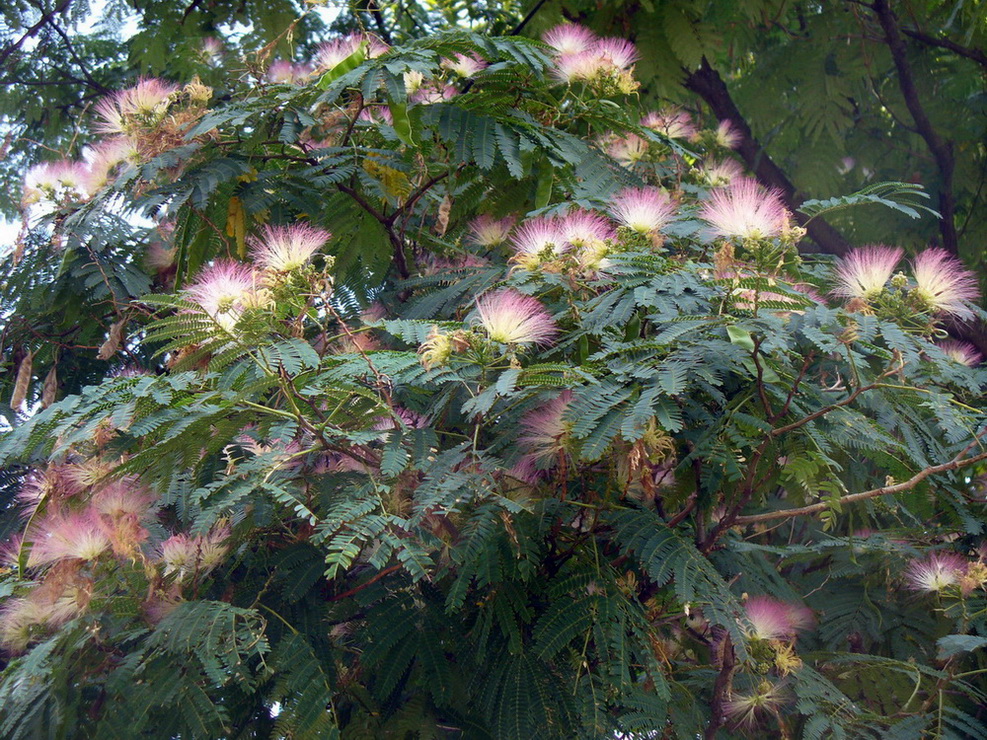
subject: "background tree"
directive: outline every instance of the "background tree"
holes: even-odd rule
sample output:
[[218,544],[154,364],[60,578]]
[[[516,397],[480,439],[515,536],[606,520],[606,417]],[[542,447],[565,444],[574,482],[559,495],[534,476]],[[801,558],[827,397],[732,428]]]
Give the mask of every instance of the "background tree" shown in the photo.
[[[537,40],[457,31],[388,46],[378,36],[333,36],[306,58],[260,53],[212,79],[141,80],[95,106],[91,152],[31,169],[24,192],[33,230],[7,261],[10,427],[0,442],[10,516],[0,633],[8,659],[0,684],[0,727],[6,736],[293,737],[868,737],[982,737],[987,603],[982,484],[970,475],[984,459],[983,370],[973,347],[944,341],[946,325],[978,318],[976,279],[944,249],[925,249],[909,262],[897,247],[858,249],[840,261],[798,253],[804,235],[780,194],[745,176],[729,150],[736,136],[639,103],[633,45],[566,25]],[[876,207],[907,213],[914,188],[890,186],[811,208]],[[53,299],[73,311],[80,326],[55,342],[56,331]]]

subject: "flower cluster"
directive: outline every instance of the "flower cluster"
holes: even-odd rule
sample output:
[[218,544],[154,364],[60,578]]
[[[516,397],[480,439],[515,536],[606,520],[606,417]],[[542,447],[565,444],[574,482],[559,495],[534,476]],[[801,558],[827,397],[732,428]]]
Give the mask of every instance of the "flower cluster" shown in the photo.
[[972,561],[956,552],[940,551],[931,554],[924,558],[911,561],[907,567],[904,574],[906,583],[910,589],[930,594],[958,594],[965,597],[977,589],[983,589],[987,584],[987,567],[982,556],[976,560]]
[[968,320],[974,317],[970,304],[979,298],[976,276],[963,267],[959,260],[940,248],[927,249],[916,256],[912,262],[912,280],[900,272],[895,272],[903,256],[902,249],[876,245],[854,250],[840,261],[836,270],[836,284],[832,291],[833,295],[847,300],[847,309],[868,312],[885,310],[891,315],[917,314],[930,316],[934,319],[952,317],[961,320]]
[[[203,269],[186,290],[186,296],[227,332],[233,331],[247,309],[269,307],[274,299],[268,286],[279,286],[295,272],[304,267],[331,237],[330,233],[303,223],[287,226],[266,226],[260,235],[249,237],[250,250],[254,260],[252,265],[228,259],[218,259]],[[333,259],[326,257],[327,267],[331,267]]]
[[555,66],[553,73],[558,80],[570,85],[578,83],[586,84],[596,91],[606,94],[616,92],[628,94],[637,89],[638,85],[633,76],[634,64],[639,57],[633,44],[621,38],[600,38],[586,27],[573,24],[562,24],[543,34],[543,40],[553,49]]
[[[227,550],[228,530],[217,530],[204,538],[190,538],[180,534],[155,544],[152,532],[159,532],[157,496],[134,476],[112,477],[115,464],[97,456],[84,461],[55,464],[29,474],[16,498],[29,522],[22,537],[7,542],[3,555],[8,567],[26,566],[35,582],[28,590],[6,600],[0,613],[0,643],[12,651],[22,651],[33,640],[88,611],[100,598],[113,595],[98,592],[98,585],[110,582],[97,578],[105,569],[133,563],[154,582],[158,572],[172,584],[163,586],[174,603],[181,599],[180,582],[184,576],[174,576],[175,541],[194,542],[194,551],[184,561],[195,566],[198,577],[222,562]],[[148,603],[158,600],[161,595],[151,588]]]

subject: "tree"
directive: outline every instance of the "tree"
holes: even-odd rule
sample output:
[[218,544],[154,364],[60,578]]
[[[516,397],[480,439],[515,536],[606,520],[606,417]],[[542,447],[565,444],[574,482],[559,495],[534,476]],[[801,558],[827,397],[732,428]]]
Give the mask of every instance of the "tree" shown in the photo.
[[[985,608],[982,486],[970,477],[982,460],[984,374],[971,347],[941,342],[946,324],[980,317],[974,278],[947,251],[927,249],[908,264],[894,247],[854,251],[839,261],[797,252],[804,232],[779,195],[727,164],[730,129],[692,131],[674,111],[650,115],[635,104],[634,47],[565,25],[541,41],[451,31],[392,47],[367,34],[331,39],[309,62],[263,60],[211,89],[195,78],[180,86],[149,78],[99,103],[102,142],[88,158],[38,167],[28,181],[27,202],[46,215],[8,264],[5,291],[18,324],[10,375],[15,411],[0,450],[22,535],[9,544],[0,631],[10,659],[0,683],[0,725],[6,735],[201,737],[757,737],[976,736],[983,721]],[[60,345],[35,330],[52,295],[77,315]],[[893,185],[812,210],[882,203],[901,211],[914,190]],[[79,385],[66,394],[51,379],[63,374]]]

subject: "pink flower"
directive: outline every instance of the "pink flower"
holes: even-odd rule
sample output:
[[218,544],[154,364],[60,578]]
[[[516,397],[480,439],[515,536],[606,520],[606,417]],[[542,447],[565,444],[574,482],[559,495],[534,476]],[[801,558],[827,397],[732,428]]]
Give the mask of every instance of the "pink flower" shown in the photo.
[[174,573],[181,579],[190,574],[204,575],[220,564],[230,547],[225,543],[231,533],[227,527],[217,527],[204,536],[191,537],[184,534],[176,534],[161,544],[160,560],[164,566],[165,575]]
[[344,38],[327,42],[319,46],[316,54],[315,63],[318,71],[324,72],[332,69],[358,50],[362,44],[366,44],[366,57],[372,59],[380,56],[388,51],[389,47],[376,37],[359,33],[353,33]]
[[952,315],[964,320],[973,319],[974,313],[967,304],[980,297],[976,278],[973,273],[964,268],[961,262],[942,248],[926,249],[913,260],[913,272],[916,284],[915,293],[929,309],[937,313]]
[[476,301],[476,311],[481,324],[491,340],[504,344],[535,344],[541,346],[551,345],[559,331],[551,316],[537,299],[509,288],[505,288],[482,296]]
[[836,286],[832,292],[834,296],[869,301],[877,297],[885,288],[903,254],[903,249],[877,245],[855,249],[839,261],[836,270]]
[[563,239],[574,247],[581,248],[592,246],[600,242],[615,239],[615,234],[608,220],[598,213],[582,209],[575,209],[568,213],[557,222],[559,232]]
[[131,161],[135,161],[138,157],[137,149],[132,140],[124,136],[119,136],[106,139],[85,151],[84,156],[87,162],[87,168],[82,183],[88,195],[92,196],[108,184],[111,179],[111,173],[118,165]]
[[84,164],[65,160],[42,163],[31,168],[25,178],[22,199],[22,205],[26,207],[43,200],[58,204],[68,201],[76,202],[88,199],[89,193],[86,184],[89,173],[88,169]]
[[741,140],[740,132],[736,128],[729,120],[724,120],[719,123],[715,133],[715,141],[718,146],[728,149],[735,149],[739,144]]
[[627,70],[640,58],[633,43],[617,37],[606,37],[598,40],[591,48],[592,53],[604,64],[619,70]]
[[756,180],[749,178],[738,178],[727,188],[714,190],[701,211],[701,217],[712,226],[711,234],[718,237],[745,239],[768,239],[781,236],[790,229],[790,215],[785,207],[779,192],[762,187]]
[[577,82],[587,82],[606,72],[606,65],[590,50],[580,52],[562,54],[556,61],[556,66],[552,74],[561,81],[570,84]]
[[470,235],[473,242],[481,246],[488,247],[497,246],[505,242],[515,222],[514,217],[508,217],[498,220],[489,215],[484,214],[473,220],[470,224]]
[[712,161],[704,162],[701,167],[701,173],[709,185],[713,187],[728,186],[734,182],[735,180],[744,176],[744,170],[741,164],[735,160],[731,159],[725,159],[718,161]]
[[554,27],[543,35],[542,40],[560,54],[564,55],[580,53],[589,50],[597,39],[596,35],[589,29],[580,25],[566,23]]
[[249,267],[241,263],[224,259],[218,260],[201,272],[197,279],[187,289],[188,297],[196,303],[211,317],[225,329],[230,330],[238,321],[244,309],[253,299],[256,281]]
[[948,358],[958,363],[969,367],[973,367],[981,363],[982,356],[971,343],[950,340],[936,344]]
[[110,544],[109,535],[97,517],[87,512],[68,514],[54,514],[44,518],[34,526],[29,534],[32,541],[32,546],[28,562],[30,566],[39,566],[66,559],[93,560],[109,548]]
[[753,730],[761,719],[767,716],[776,715],[785,704],[785,693],[780,685],[763,679],[754,691],[747,693],[736,693],[724,704],[724,710],[731,724],[738,729]]
[[763,640],[780,640],[793,638],[797,632],[809,627],[813,621],[812,612],[803,606],[782,601],[766,596],[757,596],[748,599],[745,605],[748,619],[752,625],[751,637]]
[[674,139],[683,139],[692,140],[698,135],[698,131],[693,123],[690,114],[675,108],[650,113],[640,120],[641,125]]
[[266,226],[261,237],[251,237],[249,241],[255,262],[262,268],[276,272],[289,272],[302,266],[332,237],[329,232],[301,223],[288,226]]
[[938,552],[932,554],[924,560],[913,560],[906,569],[905,575],[909,588],[917,591],[934,592],[939,592],[948,587],[957,584],[967,571],[968,561],[960,555],[952,552]]
[[283,60],[276,60],[270,64],[265,75],[267,80],[272,83],[293,85],[302,82],[311,74],[311,70],[307,67],[302,65],[297,65],[289,61]]
[[550,260],[567,251],[570,247],[560,229],[558,221],[554,218],[542,216],[529,219],[519,227],[511,238],[511,245],[514,251],[514,260],[524,267],[530,269],[543,261]]
[[389,107],[384,105],[372,105],[364,108],[358,116],[357,120],[374,123],[389,125],[393,125],[393,115]]
[[460,53],[456,53],[453,59],[443,59],[441,63],[442,67],[447,69],[464,78],[473,77],[480,71],[487,67],[488,63],[475,54],[468,55]]
[[520,445],[529,452],[522,460],[529,462],[520,467],[525,470],[552,463],[565,450],[571,424],[562,418],[572,401],[572,392],[565,389],[561,394],[537,409],[527,413],[521,420],[521,426],[524,431],[519,440]]
[[636,232],[647,235],[655,235],[672,220],[676,205],[669,195],[658,188],[652,187],[629,188],[622,191],[611,204],[610,211],[619,223]]
[[156,500],[156,496],[132,476],[109,483],[92,496],[92,505],[94,510],[113,519],[131,516],[140,519],[144,518]]
[[634,134],[629,135],[615,139],[608,145],[608,153],[615,159],[626,165],[631,165],[642,160],[649,153],[649,142],[646,140]]
[[124,134],[130,133],[135,124],[142,127],[155,125],[162,119],[179,87],[154,78],[141,78],[136,86],[121,91],[110,97],[99,102],[95,107],[96,114],[104,121],[97,126],[97,130],[105,133]]

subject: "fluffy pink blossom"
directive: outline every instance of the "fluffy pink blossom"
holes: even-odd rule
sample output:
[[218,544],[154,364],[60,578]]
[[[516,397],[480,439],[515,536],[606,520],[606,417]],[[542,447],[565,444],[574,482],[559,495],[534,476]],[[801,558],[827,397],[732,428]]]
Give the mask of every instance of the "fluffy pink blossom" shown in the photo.
[[289,272],[303,266],[331,237],[330,232],[302,223],[286,226],[266,226],[259,237],[251,237],[249,241],[255,262],[261,268],[277,272]]
[[589,50],[597,40],[597,36],[589,29],[580,25],[566,23],[554,27],[542,36],[542,40],[560,54],[564,55],[580,53]]
[[476,309],[479,321],[489,337],[494,341],[504,344],[535,344],[541,346],[551,345],[559,331],[551,316],[537,299],[510,288],[505,288],[481,296],[476,303]]
[[373,105],[363,108],[358,116],[357,120],[373,123],[393,125],[393,115],[389,107],[385,105]]
[[217,261],[202,271],[198,277],[187,289],[188,297],[196,303],[210,316],[229,331],[238,321],[244,309],[253,299],[256,280],[249,266],[234,261],[224,259]]
[[80,201],[88,198],[89,192],[87,187],[88,169],[83,163],[61,160],[59,161],[42,163],[31,168],[26,175],[23,188],[22,205],[26,206],[43,201],[49,201],[56,204],[66,201]]
[[439,86],[433,83],[424,83],[416,91],[409,96],[409,101],[413,103],[426,105],[444,102],[453,98],[459,94],[459,90],[454,85],[449,85]]
[[751,636],[763,640],[780,640],[793,638],[797,632],[810,626],[813,621],[812,612],[803,606],[786,602],[766,596],[756,596],[748,599],[745,605],[747,616],[752,628]]
[[558,396],[537,409],[527,413],[521,420],[522,434],[519,440],[520,446],[528,452],[524,460],[532,461],[526,467],[531,468],[551,462],[565,452],[567,439],[571,424],[562,418],[572,401],[572,392],[566,389]]
[[92,508],[97,512],[114,519],[130,516],[140,519],[145,517],[155,502],[156,497],[148,488],[132,477],[127,477],[109,483],[92,496]]
[[68,559],[85,560],[92,560],[96,558],[110,547],[110,538],[106,530],[97,517],[87,512],[67,514],[53,514],[36,523],[29,533],[32,544],[28,564],[33,567]]
[[176,574],[180,579],[192,574],[204,575],[221,563],[229,548],[226,542],[230,534],[229,529],[225,527],[217,527],[205,536],[189,536],[185,534],[177,534],[166,540],[160,545],[160,560],[164,567],[164,575]]
[[671,221],[677,205],[668,194],[656,187],[644,187],[642,188],[629,188],[622,191],[612,202],[610,212],[620,224],[639,233],[653,236]]
[[785,692],[780,684],[774,684],[764,679],[753,691],[742,693],[734,693],[724,705],[724,711],[731,725],[740,729],[751,731],[756,727],[759,721],[767,716],[776,715],[782,708],[786,701]]
[[634,134],[629,135],[617,138],[610,142],[607,148],[608,153],[615,159],[626,165],[631,165],[642,160],[649,153],[649,142],[641,137]]
[[514,217],[508,217],[501,219],[496,219],[489,215],[484,214],[470,222],[470,236],[473,242],[481,246],[488,247],[497,246],[505,242],[515,223]]
[[82,184],[87,194],[91,196],[106,186],[111,180],[111,174],[117,166],[130,161],[135,161],[138,156],[138,151],[132,140],[124,136],[115,136],[103,140],[84,152],[87,167],[83,177]]
[[928,592],[939,592],[950,586],[958,584],[967,571],[968,561],[959,554],[950,552],[935,552],[924,559],[911,561],[905,571],[905,577],[909,587],[914,590]]
[[952,315],[965,320],[973,318],[974,314],[968,304],[978,299],[979,293],[976,276],[964,267],[961,262],[942,248],[928,249],[917,255],[913,262],[913,272],[916,284],[915,293],[930,309],[937,313]]
[[877,245],[853,250],[838,262],[836,269],[836,285],[831,293],[838,297],[869,301],[881,294],[903,255],[903,249]]
[[96,114],[102,119],[102,123],[97,126],[97,130],[106,133],[125,134],[130,132],[134,123],[143,126],[156,124],[165,114],[178,87],[155,78],[142,78],[136,86],[121,91],[99,102],[95,107]]
[[674,139],[683,139],[692,140],[698,135],[698,131],[689,114],[684,111],[674,108],[650,113],[640,120],[641,125]]
[[456,53],[452,59],[447,58],[442,60],[441,66],[462,77],[466,78],[475,76],[479,72],[488,66],[487,62],[475,54],[468,55],[461,53]]
[[970,367],[974,367],[982,362],[982,356],[971,343],[950,340],[936,344],[948,358],[960,364]]
[[744,176],[744,170],[742,165],[734,159],[724,159],[724,160],[704,162],[701,167],[701,172],[704,178],[709,185],[715,187],[728,186],[734,182],[735,180]]
[[778,191],[766,189],[752,178],[738,178],[729,187],[714,190],[701,210],[701,217],[711,225],[710,233],[717,237],[744,239],[767,239],[781,236],[791,228],[791,218]]
[[608,220],[596,212],[576,208],[557,221],[558,230],[564,241],[576,248],[582,248],[615,238],[615,233]]
[[311,69],[303,65],[298,65],[286,60],[276,60],[269,65],[265,76],[268,82],[279,84],[287,84],[292,85],[297,84],[305,80],[311,73]]
[[740,132],[737,129],[729,120],[724,120],[719,123],[715,133],[715,140],[716,144],[724,148],[731,149],[735,149],[739,144],[741,140]]
[[567,251],[570,247],[561,231],[557,219],[545,216],[541,216],[527,220],[515,231],[510,240],[511,245],[514,252],[514,260],[524,267],[532,267],[547,259],[552,259]]
[[318,71],[327,71],[333,68],[357,51],[361,44],[366,44],[366,58],[376,58],[387,52],[390,48],[374,36],[355,32],[341,39],[334,40],[320,45],[316,53],[315,64]]
[[590,50],[580,52],[563,54],[557,59],[553,74],[560,81],[571,84],[575,82],[588,82],[606,71],[606,65]]
[[639,55],[633,43],[619,37],[608,37],[597,40],[590,49],[603,64],[610,66],[619,70],[627,70],[638,60]]

